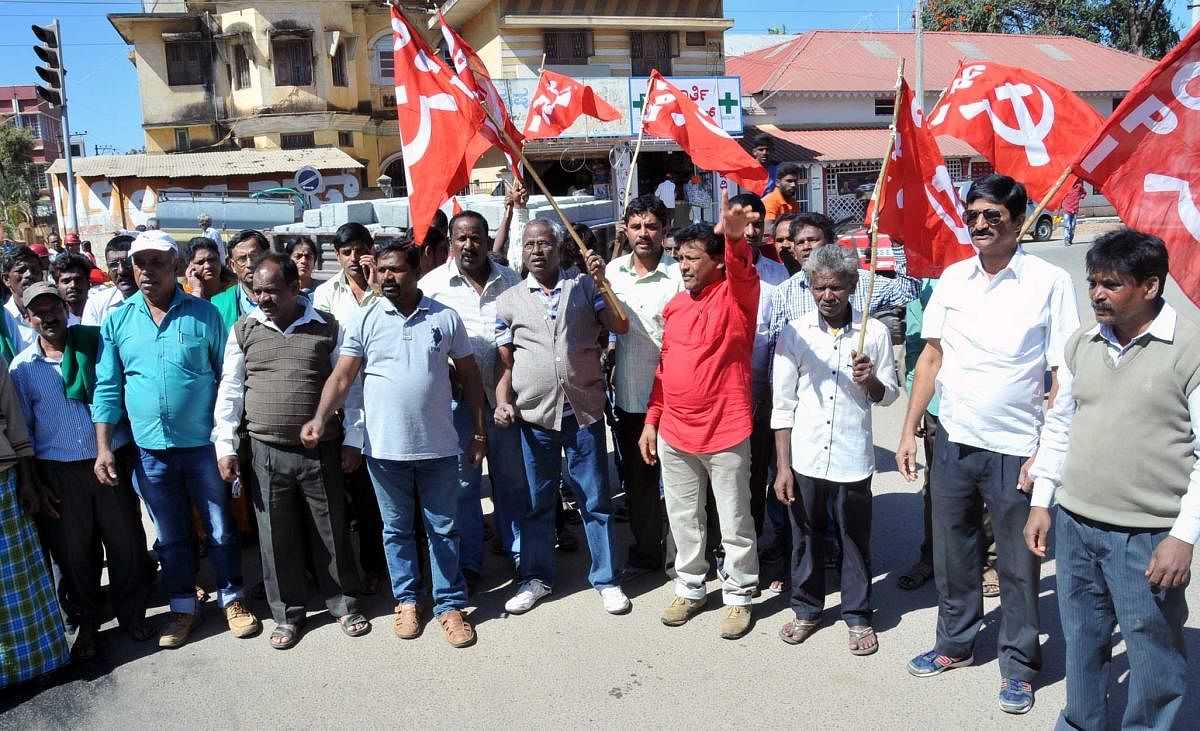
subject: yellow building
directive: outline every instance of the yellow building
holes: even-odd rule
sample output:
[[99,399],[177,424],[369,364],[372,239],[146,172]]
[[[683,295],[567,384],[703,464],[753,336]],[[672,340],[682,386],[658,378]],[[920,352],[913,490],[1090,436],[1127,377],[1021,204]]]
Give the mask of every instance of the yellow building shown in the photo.
[[[403,193],[404,179],[395,109],[391,31],[387,8],[377,2],[334,0],[216,2],[192,0],[143,0],[143,13],[111,13],[108,19],[132,49],[130,56],[137,69],[148,154],[242,148],[273,149],[340,148],[363,165],[363,188],[370,188],[385,173]],[[542,66],[618,90],[625,100],[608,99],[619,107],[641,106],[627,79],[657,68],[668,77],[713,77],[724,73],[723,33],[733,22],[722,17],[721,0],[446,0],[440,4],[448,22],[460,30],[513,101],[528,91]],[[627,127],[600,135],[531,142],[526,152],[559,188],[571,187],[579,172],[611,157],[614,146],[631,138]],[[405,0],[404,5],[431,43],[444,46],[433,14],[439,3]],[[473,189],[490,190],[502,168],[503,158],[493,150],[476,166]],[[649,145],[646,162],[673,149],[669,144]],[[520,127],[525,110],[516,102],[512,111]]]

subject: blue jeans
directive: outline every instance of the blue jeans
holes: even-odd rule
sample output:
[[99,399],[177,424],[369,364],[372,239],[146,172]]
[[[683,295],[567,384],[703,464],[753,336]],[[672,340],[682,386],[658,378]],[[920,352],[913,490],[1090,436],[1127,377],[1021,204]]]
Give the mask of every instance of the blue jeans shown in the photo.
[[383,542],[394,598],[401,604],[417,603],[422,584],[414,529],[418,502],[421,510],[428,541],[435,616],[467,606],[466,584],[460,569],[460,536],[456,521],[459,497],[457,457],[407,461],[382,460],[367,456],[366,463],[376,492],[383,523]]
[[555,576],[555,505],[559,498],[559,484],[563,477],[561,455],[565,452],[570,485],[576,493],[591,557],[589,581],[597,590],[618,585],[613,549],[613,532],[611,520],[611,500],[607,476],[607,452],[603,421],[598,421],[585,428],[579,428],[574,415],[563,417],[560,431],[549,430],[526,422],[520,423],[522,445],[530,488],[529,509],[520,522],[521,547],[520,570],[524,580],[537,579],[552,588]]
[[[519,433],[514,429],[507,429],[496,426],[490,411],[486,416],[489,478],[494,509],[493,517],[503,548],[514,561],[519,557],[519,521],[527,510],[528,490]],[[460,559],[462,568],[477,574],[482,573],[483,551],[483,517],[481,503],[482,467],[473,467],[467,462],[466,451],[474,436],[474,425],[470,410],[464,403],[454,403],[453,412],[455,425],[463,453],[458,460],[459,480],[462,488],[458,509],[458,526],[461,536],[461,550]]]
[[135,462],[135,488],[145,504],[157,532],[156,548],[163,571],[162,584],[169,598],[170,611],[195,614],[198,610],[195,589],[197,562],[193,549],[194,527],[191,508],[195,506],[208,536],[208,557],[217,578],[219,605],[223,608],[244,597],[238,532],[229,509],[230,487],[220,478],[214,446],[154,450],[138,449],[138,458]]
[[1187,659],[1183,633],[1188,611],[1184,587],[1154,592],[1144,574],[1154,550],[1170,531],[1126,529],[1086,520],[1059,507],[1055,521],[1055,549],[1058,599],[1066,649],[1066,704],[1056,728],[1095,729],[1106,727],[1114,626],[1119,625],[1124,639],[1129,666],[1128,699],[1121,728],[1174,729],[1187,685]]
[[1077,214],[1064,213],[1064,237],[1065,243],[1072,243],[1075,233],[1077,218]]

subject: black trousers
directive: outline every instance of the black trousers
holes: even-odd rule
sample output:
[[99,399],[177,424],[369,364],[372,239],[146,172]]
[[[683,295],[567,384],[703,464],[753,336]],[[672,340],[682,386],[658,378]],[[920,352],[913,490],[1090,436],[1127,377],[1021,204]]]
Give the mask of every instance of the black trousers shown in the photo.
[[629,512],[629,523],[634,541],[630,548],[627,564],[641,568],[658,569],[662,567],[665,553],[664,540],[664,519],[660,487],[660,466],[647,464],[642,459],[638,444],[645,420],[645,413],[631,413],[615,408],[617,445],[623,456],[624,481]]
[[[939,429],[938,418],[926,412],[923,415],[923,425],[924,429],[923,444],[926,457],[926,467],[922,492],[923,500],[923,513],[924,535],[920,550],[920,560],[927,565],[933,566],[932,494],[931,487],[934,445]],[[985,548],[984,568],[994,566],[996,561],[996,546],[993,534],[990,515],[986,509],[982,509],[981,526]]]
[[757,538],[761,541],[764,527],[767,493],[772,487],[768,484],[768,473],[775,458],[774,431],[770,427],[770,401],[756,407],[750,441],[751,456],[750,461],[750,506]]
[[795,500],[790,506],[792,529],[792,584],[791,605],[798,619],[813,620],[819,618],[824,608],[826,595],[825,566],[826,533],[830,511],[834,518],[842,548],[841,576],[842,616],[849,626],[870,626],[872,614],[870,603],[871,586],[870,545],[872,510],[871,477],[851,483],[840,483],[806,477],[793,470]]
[[123,468],[129,465],[129,449],[123,449],[118,456],[120,480],[115,488],[102,485],[93,474],[94,459],[71,462],[37,460],[36,465],[40,478],[58,497],[59,520],[43,519],[41,523],[51,553],[61,572],[64,606],[73,624],[98,626],[105,618],[105,596],[101,589],[102,570],[106,561],[109,574],[108,602],[122,627],[135,627],[144,619],[147,595],[151,578],[147,570],[145,533],[141,525],[138,499],[132,485],[132,470]]
[[384,554],[382,536],[383,524],[373,484],[370,479],[364,459],[359,468],[353,472],[345,475],[345,488],[349,498],[349,517],[353,520],[358,541],[359,559],[363,574],[387,576],[387,565]]
[[979,572],[984,559],[984,541],[981,525],[981,510],[988,509],[997,549],[997,570],[1000,578],[1001,618],[999,629],[999,663],[1002,677],[1032,681],[1042,666],[1039,636],[1038,585],[1041,560],[1026,548],[1023,533],[1029,511],[1030,495],[1017,490],[1020,467],[1027,458],[949,442],[943,428],[935,439],[932,481],[932,516],[934,569],[939,598],[936,652],[953,657],[970,656],[983,614],[983,598]]
[[252,483],[251,499],[257,521],[265,591],[274,621],[280,624],[301,622],[305,619],[307,590],[306,565],[311,567],[329,612],[335,618],[358,612],[356,595],[363,589],[350,540],[338,439],[326,441],[313,450],[298,446],[273,445],[251,438],[253,468],[256,478]]

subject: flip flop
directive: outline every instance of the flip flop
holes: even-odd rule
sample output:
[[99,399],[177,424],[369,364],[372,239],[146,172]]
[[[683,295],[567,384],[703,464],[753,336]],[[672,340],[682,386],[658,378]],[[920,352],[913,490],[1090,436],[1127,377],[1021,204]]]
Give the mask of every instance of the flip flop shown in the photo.
[[780,639],[789,644],[796,645],[803,643],[810,636],[814,633],[820,624],[820,620],[806,620],[794,619],[784,624],[779,633]]
[[[371,631],[371,625],[367,619],[360,613],[354,613],[352,614],[344,615],[337,620],[344,634],[350,637],[358,637],[366,634]],[[361,625],[358,629],[354,629],[356,625]]]
[[984,597],[992,598],[1000,596],[1000,584],[998,574],[995,568],[990,567],[984,570],[982,578],[982,592]]
[[[878,650],[879,646],[877,637],[872,627],[868,626],[848,627],[849,637],[849,649],[852,655],[863,656],[874,654]],[[868,638],[875,638],[875,644],[863,648],[863,640]]]
[[292,648],[298,641],[302,624],[297,623],[293,624],[278,624],[271,633],[269,639],[271,646],[278,650],[286,650]]

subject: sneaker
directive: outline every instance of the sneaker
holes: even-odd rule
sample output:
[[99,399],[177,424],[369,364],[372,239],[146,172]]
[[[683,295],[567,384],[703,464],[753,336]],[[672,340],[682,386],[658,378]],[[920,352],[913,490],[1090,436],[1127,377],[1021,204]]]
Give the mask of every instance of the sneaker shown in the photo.
[[226,620],[231,633],[238,638],[247,638],[258,634],[262,628],[261,621],[239,600],[231,603],[224,609]]
[[1016,679],[1008,678],[1001,678],[998,700],[1001,711],[1012,714],[1025,714],[1034,706],[1034,693],[1030,683]]
[[531,579],[521,584],[517,593],[505,603],[505,611],[511,614],[521,614],[530,610],[536,603],[549,594],[551,590],[541,580]]
[[934,676],[953,668],[968,666],[973,663],[973,656],[968,656],[964,658],[954,658],[940,654],[933,650],[918,656],[909,661],[907,668],[911,675],[918,677],[929,677]]
[[705,607],[707,600],[706,595],[696,600],[675,596],[672,601],[662,613],[661,620],[664,625],[671,626],[680,626],[697,614]]
[[724,608],[720,621],[720,636],[725,639],[736,639],[742,637],[749,631],[751,624],[751,606],[729,605]]
[[471,625],[465,621],[462,610],[454,609],[445,612],[437,618],[449,643],[456,648],[463,648],[474,644],[476,640],[476,635]]
[[631,609],[631,603],[620,587],[615,586],[599,589],[605,611],[611,614],[618,615],[628,613]]
[[159,646],[163,648],[179,648],[185,644],[191,631],[199,621],[199,616],[191,613],[170,612],[167,616],[167,620],[159,635]]

